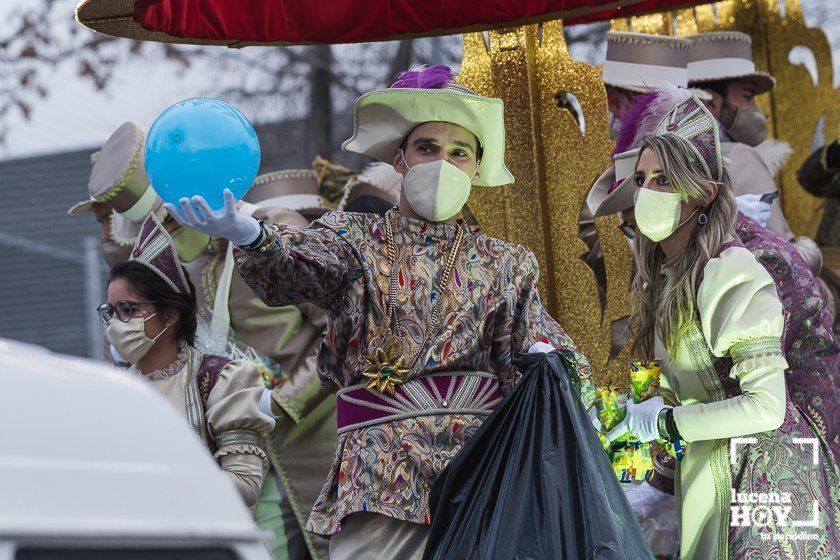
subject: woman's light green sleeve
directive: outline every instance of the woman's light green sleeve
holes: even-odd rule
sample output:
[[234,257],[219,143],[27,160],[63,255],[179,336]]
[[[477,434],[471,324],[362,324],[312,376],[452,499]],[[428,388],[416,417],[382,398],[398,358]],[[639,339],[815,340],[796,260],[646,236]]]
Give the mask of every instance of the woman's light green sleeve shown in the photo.
[[784,313],[772,278],[748,250],[740,246],[724,250],[719,257],[711,260],[706,267],[703,281],[698,292],[697,303],[702,332],[713,354],[718,357],[728,357],[733,361],[729,376],[738,380],[741,394],[715,402],[680,406],[674,409],[674,419],[680,433],[687,442],[742,436],[777,429],[783,422],[786,409],[786,394],[784,373],[788,366],[780,347],[784,326]]

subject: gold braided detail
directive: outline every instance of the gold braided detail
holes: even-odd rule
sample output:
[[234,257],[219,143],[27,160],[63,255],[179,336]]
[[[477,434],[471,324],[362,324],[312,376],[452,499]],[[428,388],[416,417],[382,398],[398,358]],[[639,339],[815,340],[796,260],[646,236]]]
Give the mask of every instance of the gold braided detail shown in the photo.
[[223,258],[223,253],[219,250],[202,269],[201,274],[201,283],[204,294],[204,299],[206,304],[209,309],[213,309],[215,302],[215,297],[218,285],[215,273],[216,268]]
[[781,342],[779,338],[770,336],[771,337],[760,337],[750,339],[733,344],[729,350],[730,356],[734,363],[738,363],[750,358],[769,356],[782,356]]
[[[716,560],[728,560],[728,537],[731,511],[729,505],[729,494],[732,487],[732,480],[728,462],[728,456],[729,438],[716,440],[710,456],[709,462],[715,488],[717,505],[720,516],[718,531],[717,553]],[[694,370],[700,375],[703,385],[710,397],[710,402],[716,402],[726,399],[726,393],[719,380],[713,364],[713,359],[708,346],[696,321],[690,321],[685,335],[690,359]]]
[[222,432],[214,438],[217,450],[215,456],[220,457],[237,451],[225,449],[241,445],[256,448],[252,451],[247,451],[260,457],[266,470],[271,466],[268,456],[266,454],[263,443],[263,439],[257,431],[249,429],[235,429]]
[[627,31],[612,31],[607,39],[609,43],[617,43],[631,45],[664,45],[679,50],[688,50],[689,46],[688,42],[678,42],[673,40],[673,37],[661,35],[654,35],[643,33],[638,33]]
[[129,238],[123,237],[117,233],[115,220],[117,216],[117,211],[112,211],[108,218],[109,224],[108,232],[111,240],[118,245],[124,247],[134,246],[137,241],[137,237],[133,238]]
[[255,187],[270,183],[277,181],[281,181],[291,179],[307,179],[318,180],[314,170],[301,170],[295,169],[293,170],[285,170],[269,172],[259,176],[255,180],[253,186]]
[[194,349],[188,346],[189,356],[189,364],[188,368],[189,376],[187,383],[185,395],[185,414],[189,423],[200,436],[202,441],[207,448],[212,450],[211,443],[207,433],[207,427],[205,421],[205,413],[200,394],[197,378],[201,363],[201,354]]
[[215,436],[215,441],[219,449],[228,446],[243,444],[250,444],[262,448],[262,441],[258,432],[248,429],[236,429],[223,432]]
[[[438,287],[437,300],[432,312],[426,334],[422,344],[417,346],[405,359],[405,366],[413,370],[422,352],[439,326],[441,312],[447,289],[454,271],[456,259],[463,243],[464,231],[464,226],[459,223],[457,226],[456,235],[452,246],[447,253],[443,269],[440,274]],[[392,218],[390,211],[386,216],[386,231],[385,240],[390,265],[389,288],[387,307],[387,314],[391,333],[400,339],[399,347],[403,347],[401,338],[404,334],[396,319],[396,299],[398,268]]]
[[145,133],[138,128],[135,128],[136,136],[135,150],[132,155],[130,162],[122,176],[101,196],[97,198],[98,201],[105,202],[112,199],[123,190],[139,165],[139,161],[145,147]]

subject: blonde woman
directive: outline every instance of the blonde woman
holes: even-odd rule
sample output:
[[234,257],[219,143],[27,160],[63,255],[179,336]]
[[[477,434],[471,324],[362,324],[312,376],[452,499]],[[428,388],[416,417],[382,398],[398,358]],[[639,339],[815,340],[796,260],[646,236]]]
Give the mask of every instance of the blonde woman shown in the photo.
[[627,419],[607,436],[612,440],[628,429],[642,441],[680,438],[690,443],[677,471],[676,496],[680,511],[681,559],[804,558],[840,558],[836,507],[837,471],[829,450],[799,410],[787,398],[784,374],[788,366],[780,344],[785,318],[772,278],[733,233],[736,207],[721,156],[716,122],[694,96],[675,106],[643,144],[633,179],[636,188],[635,217],[639,234],[634,248],[638,272],[633,285],[634,309],[631,321],[634,336],[633,351],[637,358],[663,357],[662,390],[668,405],[660,397],[637,405],[629,404]]

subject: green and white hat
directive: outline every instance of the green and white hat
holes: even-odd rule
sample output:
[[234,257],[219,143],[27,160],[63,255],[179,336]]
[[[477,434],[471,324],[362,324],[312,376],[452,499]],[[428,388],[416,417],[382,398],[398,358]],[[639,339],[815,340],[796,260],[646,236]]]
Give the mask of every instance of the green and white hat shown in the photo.
[[428,122],[445,122],[458,125],[473,133],[478,139],[482,152],[478,167],[479,176],[474,185],[490,187],[506,185],[515,181],[504,162],[505,146],[504,105],[501,99],[480,96],[468,88],[454,83],[454,76],[448,67],[440,65],[420,70],[412,70],[401,74],[390,88],[366,93],[357,100],[354,110],[354,134],[342,147],[347,151],[364,154],[386,163],[391,163],[402,142],[415,127]]

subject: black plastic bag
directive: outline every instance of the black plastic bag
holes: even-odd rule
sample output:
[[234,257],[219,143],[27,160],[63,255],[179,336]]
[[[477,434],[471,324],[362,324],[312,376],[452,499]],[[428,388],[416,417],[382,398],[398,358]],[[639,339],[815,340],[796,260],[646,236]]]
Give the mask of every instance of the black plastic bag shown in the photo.
[[437,479],[431,491],[431,528],[423,560],[507,560],[544,559],[651,560],[653,556],[575,388],[578,377],[570,380],[565,357],[555,351],[547,354],[523,354],[518,365],[523,377],[501,405],[483,424]]

